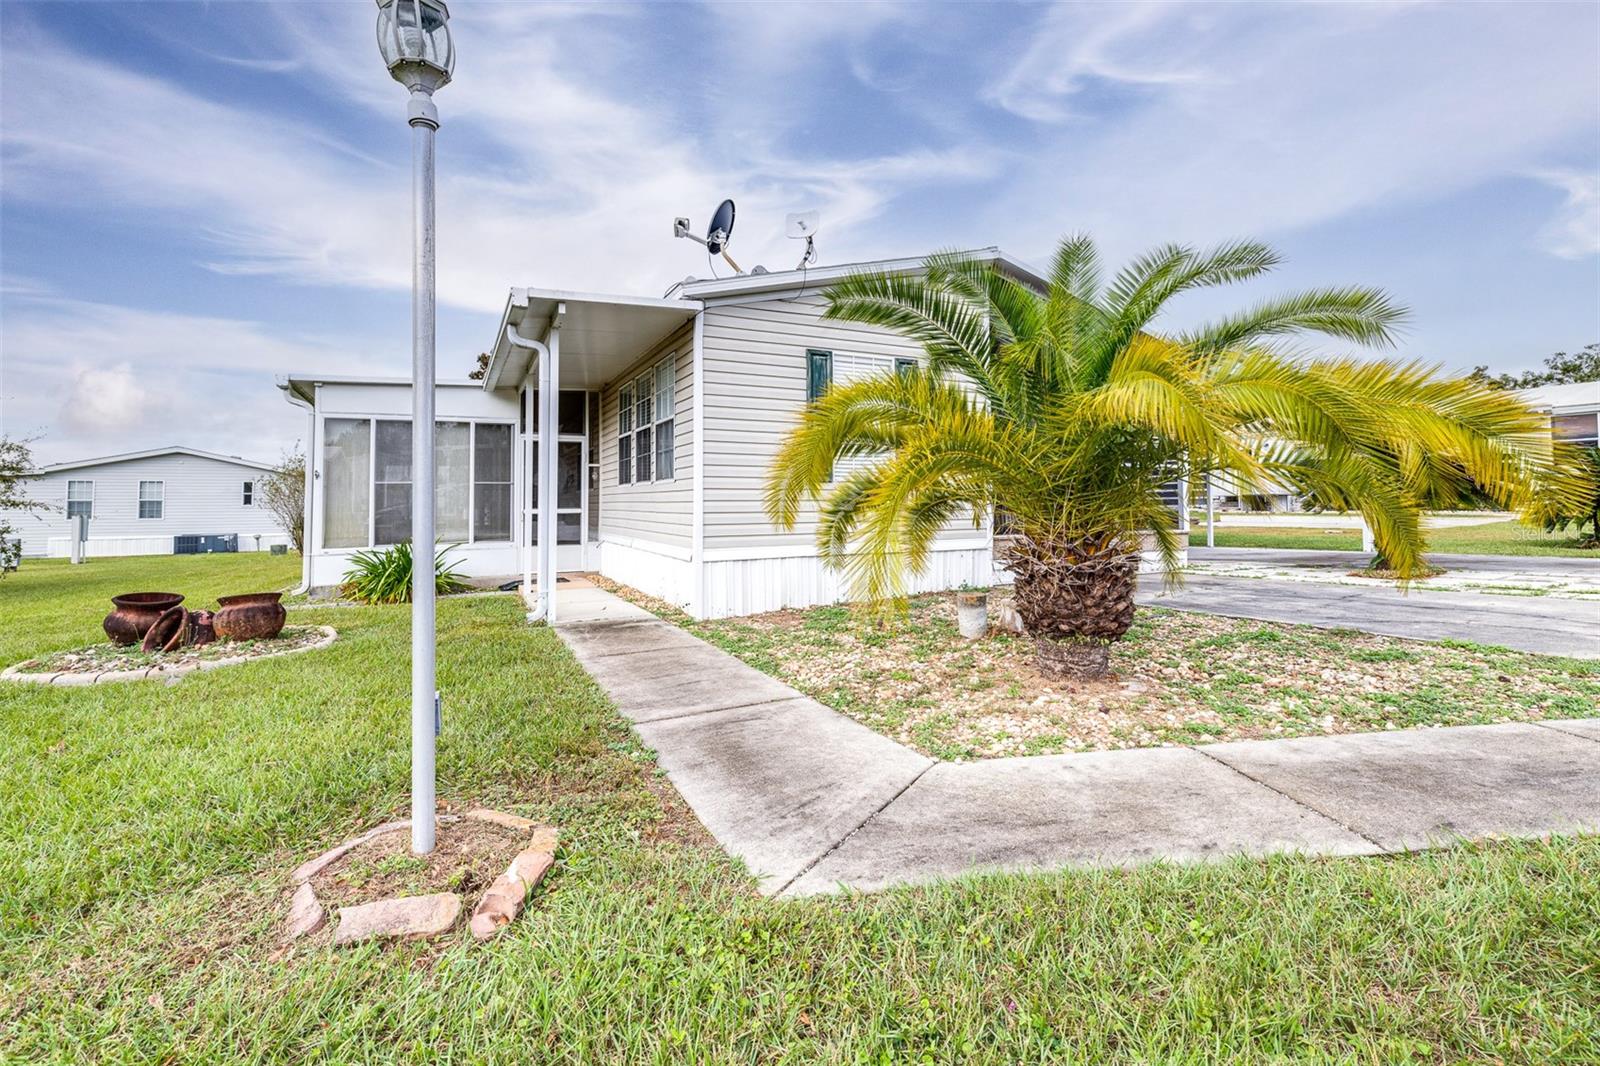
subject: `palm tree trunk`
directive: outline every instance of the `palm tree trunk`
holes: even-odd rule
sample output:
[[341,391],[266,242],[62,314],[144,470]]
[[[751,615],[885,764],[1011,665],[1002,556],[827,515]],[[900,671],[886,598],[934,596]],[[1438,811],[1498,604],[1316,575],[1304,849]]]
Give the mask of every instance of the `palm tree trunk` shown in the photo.
[[1110,644],[1124,636],[1132,624],[1139,557],[1136,546],[1130,547],[1124,537],[1112,535],[1071,541],[1057,541],[1018,536],[1004,550],[1004,564],[1014,575],[1014,604],[1026,630],[1035,639],[1037,667],[1045,676],[1072,679],[1096,679],[1107,673]]

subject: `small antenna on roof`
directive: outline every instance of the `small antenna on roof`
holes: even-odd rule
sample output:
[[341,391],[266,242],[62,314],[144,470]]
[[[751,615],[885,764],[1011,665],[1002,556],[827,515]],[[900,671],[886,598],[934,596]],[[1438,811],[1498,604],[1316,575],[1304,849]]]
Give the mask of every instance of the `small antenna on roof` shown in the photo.
[[817,255],[814,244],[814,234],[820,223],[820,215],[818,211],[813,210],[803,212],[789,213],[786,217],[786,235],[791,239],[802,239],[806,242],[804,251],[800,261],[795,269],[803,269],[816,261]]
[[725,199],[714,212],[705,237],[700,238],[689,231],[690,223],[689,218],[679,217],[674,220],[673,232],[675,237],[687,238],[703,244],[711,255],[720,254],[737,273],[744,273],[726,250],[731,237],[735,215],[735,207],[733,199]]

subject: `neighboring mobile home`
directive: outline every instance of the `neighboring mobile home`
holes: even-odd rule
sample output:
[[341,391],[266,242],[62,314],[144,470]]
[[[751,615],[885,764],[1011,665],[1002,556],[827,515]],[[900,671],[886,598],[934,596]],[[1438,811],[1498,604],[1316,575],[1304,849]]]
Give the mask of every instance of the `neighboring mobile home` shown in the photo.
[[[554,542],[556,571],[595,571],[679,606],[695,617],[718,617],[838,601],[848,592],[842,576],[826,569],[816,554],[814,508],[789,532],[773,528],[762,507],[769,464],[807,402],[828,385],[917,363],[925,357],[917,344],[882,329],[823,319],[822,287],[851,271],[920,271],[921,258],[683,281],[659,299],[513,288],[481,382],[441,382],[437,394],[437,536],[467,575],[533,577],[539,540]],[[307,374],[279,379],[288,399],[308,410],[309,429],[306,585],[318,589],[339,583],[354,551],[404,540],[409,536],[411,394],[407,379],[353,379]],[[995,566],[991,528],[967,522],[947,529],[914,589],[932,591],[1008,580]],[[992,248],[977,254],[1030,284],[1045,285],[1034,271]],[[555,405],[540,403],[541,376],[555,374]]]
[[73,521],[79,514],[88,516],[87,556],[170,554],[183,546],[175,537],[236,537],[236,551],[255,551],[290,542],[270,511],[260,503],[260,480],[273,469],[269,464],[178,446],[43,466],[25,488],[29,498],[48,505],[48,509],[9,515],[9,521],[21,539],[23,556],[70,556]]

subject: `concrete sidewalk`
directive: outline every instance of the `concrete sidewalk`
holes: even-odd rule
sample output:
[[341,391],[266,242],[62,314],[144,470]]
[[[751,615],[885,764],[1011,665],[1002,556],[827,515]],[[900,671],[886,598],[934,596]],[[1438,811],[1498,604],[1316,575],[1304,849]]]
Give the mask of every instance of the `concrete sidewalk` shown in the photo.
[[1454,639],[1576,658],[1600,658],[1600,599],[1577,600],[1540,596],[1491,595],[1466,591],[1430,591],[1417,586],[1402,591],[1387,583],[1358,579],[1339,584],[1188,573],[1179,588],[1163,589],[1158,576],[1140,584],[1138,603],[1236,617],[1361,631],[1420,640]]
[[723,847],[745,862],[767,894],[795,895],[932,880],[975,870],[1029,870],[1284,852],[1359,855],[1444,844],[1463,837],[1542,834],[1600,828],[1600,720],[1484,726],[940,764],[871,731],[683,631],[597,589],[562,590],[557,632],[653,749],[670,779]]

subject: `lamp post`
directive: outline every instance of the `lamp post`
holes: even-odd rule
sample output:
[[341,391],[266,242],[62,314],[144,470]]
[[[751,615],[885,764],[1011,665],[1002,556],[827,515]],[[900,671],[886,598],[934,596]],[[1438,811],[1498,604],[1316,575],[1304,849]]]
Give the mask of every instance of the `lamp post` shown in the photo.
[[434,134],[440,122],[431,95],[450,80],[454,62],[447,7],[441,0],[378,0],[377,41],[389,73],[411,92],[407,113],[413,139],[413,228],[414,250],[413,295],[412,542],[412,849],[417,854],[429,854],[435,846],[435,739],[436,719],[434,534],[435,320]]

